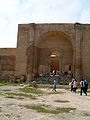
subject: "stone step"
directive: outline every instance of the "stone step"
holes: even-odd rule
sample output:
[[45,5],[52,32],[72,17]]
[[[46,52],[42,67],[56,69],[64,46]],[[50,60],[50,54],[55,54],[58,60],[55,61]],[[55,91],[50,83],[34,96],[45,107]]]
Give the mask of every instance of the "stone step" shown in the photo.
[[52,84],[53,84],[54,78],[56,79],[58,85],[59,84],[69,84],[69,81],[70,83],[72,78],[67,76],[40,76],[36,78],[35,77],[35,81],[39,84],[39,83],[42,84],[49,84],[47,83]]

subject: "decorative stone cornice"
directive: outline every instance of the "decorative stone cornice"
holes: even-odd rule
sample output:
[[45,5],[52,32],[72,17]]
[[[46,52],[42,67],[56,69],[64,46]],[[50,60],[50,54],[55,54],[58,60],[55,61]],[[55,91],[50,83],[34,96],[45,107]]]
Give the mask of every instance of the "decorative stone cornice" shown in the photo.
[[81,25],[83,25],[77,22],[74,24],[74,28],[77,30],[81,30]]

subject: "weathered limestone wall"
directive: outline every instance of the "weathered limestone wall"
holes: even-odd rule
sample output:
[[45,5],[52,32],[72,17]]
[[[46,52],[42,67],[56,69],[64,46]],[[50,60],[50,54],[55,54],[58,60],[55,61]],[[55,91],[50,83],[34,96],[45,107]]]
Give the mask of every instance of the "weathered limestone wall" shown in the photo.
[[[40,65],[44,65],[47,72],[50,72],[50,53],[52,50],[56,50],[62,53],[64,51],[63,62],[63,64],[72,64],[73,68],[73,75],[78,79],[80,79],[82,77],[86,77],[90,79],[90,24],[81,24],[77,23],[73,24],[62,23],[52,24],[36,24],[32,23],[30,24],[20,24],[18,27],[18,33],[17,40],[18,38],[17,44],[17,48],[1,48],[0,51],[0,75],[5,75],[9,73],[14,73],[14,71],[17,76],[24,75],[26,75],[28,80],[33,79],[38,73],[39,64]],[[66,55],[66,57],[65,58],[65,53]],[[66,53],[65,52],[64,49],[65,51],[66,49]],[[61,60],[60,64],[62,62]],[[59,69],[61,67],[60,65]]]
[[40,37],[44,34],[51,31],[51,32],[54,31],[58,31],[62,32],[67,35],[69,36],[71,41],[74,42],[73,40],[74,36],[74,24],[65,24],[67,23],[62,24],[64,23],[60,24],[56,23],[58,24],[36,24],[36,28],[35,29],[36,33],[37,33],[35,38],[38,40],[39,36]]
[[86,24],[82,26],[82,31],[83,33],[82,38],[83,42],[82,47],[83,45],[82,50],[82,65],[83,77],[89,78],[90,80],[90,25],[89,25]]
[[82,31],[81,27],[82,29],[81,24],[77,23],[75,25],[75,75],[76,79],[80,80],[82,76],[82,58],[81,60],[82,56],[82,52],[81,50],[82,46]]
[[[50,46],[47,41],[47,39],[51,39],[52,41],[53,37],[51,37],[52,39],[49,38],[54,31],[55,36],[59,31],[60,38],[69,42],[70,40],[72,48],[72,52],[73,75],[78,79],[79,79],[86,76],[89,77],[90,75],[89,68],[90,70],[89,64],[90,66],[90,48],[89,50],[90,44],[90,25],[86,24],[78,24],[80,23],[70,24],[65,23],[57,24],[36,24],[32,23],[30,24],[20,24],[18,28],[18,39],[16,55],[16,65],[15,70],[16,75],[21,75],[23,74],[27,76],[29,81],[29,79],[32,79],[32,75],[33,76],[37,73],[38,69],[38,64],[43,62],[44,63],[48,66],[49,66],[49,59],[45,60],[45,56],[51,49],[51,47],[47,53],[45,52],[40,54],[40,49],[43,48],[41,43],[44,42],[45,42],[45,49],[50,47],[47,46]],[[52,48],[55,48],[53,46],[51,43]],[[58,37],[54,38],[57,39],[57,38]],[[54,45],[58,46],[55,44],[54,44]],[[64,44],[63,47],[65,46]],[[60,44],[59,46],[61,46]],[[39,57],[40,55],[40,59]],[[69,61],[69,58],[68,59]]]
[[18,38],[16,39],[18,39],[17,43],[16,58],[16,64],[15,71],[16,75],[26,75],[27,73],[27,54],[26,56],[27,52],[26,50],[29,46],[29,43],[28,42],[30,38],[29,29],[29,25],[19,25],[18,28]]
[[[74,38],[75,40],[74,32],[75,34],[74,24],[35,24],[31,23],[33,24],[23,24],[19,25],[18,30],[18,39],[17,50],[16,55],[17,53],[16,60],[16,65],[15,69],[16,71],[16,75],[20,75],[23,74],[29,76],[30,79],[33,77],[30,78],[31,75],[32,77],[32,74],[36,73],[38,65],[36,64],[38,64],[38,60],[36,61],[37,57],[38,57],[38,53],[36,58],[35,52],[36,53],[35,51],[38,51],[34,49],[38,48],[37,44],[38,40],[39,42],[41,37],[42,40],[44,34],[44,37],[46,33],[46,37],[48,32],[56,32],[54,31],[62,32],[60,33],[62,36],[62,33],[66,36],[64,36],[65,38],[63,39],[66,39],[68,35],[68,40],[71,41],[72,47],[75,43],[75,42]],[[29,75],[26,74],[30,73],[29,74]]]
[[10,74],[15,73],[15,69],[16,59],[16,48],[0,48],[0,77],[3,76]]

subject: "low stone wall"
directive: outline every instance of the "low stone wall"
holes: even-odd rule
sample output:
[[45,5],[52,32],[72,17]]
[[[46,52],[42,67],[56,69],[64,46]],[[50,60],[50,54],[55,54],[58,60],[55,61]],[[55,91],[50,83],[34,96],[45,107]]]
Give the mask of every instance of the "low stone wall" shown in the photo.
[[15,72],[16,56],[16,48],[0,48],[0,80],[5,80],[3,79],[8,80],[9,78],[7,77],[11,74],[14,74]]
[[53,84],[54,80],[54,77],[56,79],[57,83],[57,84],[61,84],[66,85],[67,84],[68,86],[69,82],[71,82],[72,77],[71,79],[71,77],[59,76],[47,76],[49,77],[45,76],[41,76],[39,77],[38,77],[34,80],[39,84],[49,84],[47,83],[52,84]]

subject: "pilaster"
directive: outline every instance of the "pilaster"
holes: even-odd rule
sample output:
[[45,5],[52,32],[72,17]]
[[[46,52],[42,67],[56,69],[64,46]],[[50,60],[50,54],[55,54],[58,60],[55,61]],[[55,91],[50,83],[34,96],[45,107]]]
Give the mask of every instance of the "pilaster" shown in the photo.
[[81,24],[77,23],[75,25],[75,39],[76,45],[76,49],[75,53],[76,51],[75,58],[75,78],[79,81],[81,78],[81,38],[82,40],[81,34],[82,36],[81,31],[82,33],[81,28]]

